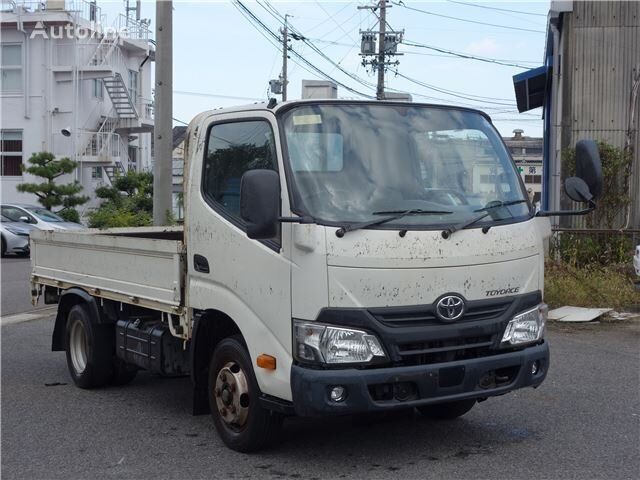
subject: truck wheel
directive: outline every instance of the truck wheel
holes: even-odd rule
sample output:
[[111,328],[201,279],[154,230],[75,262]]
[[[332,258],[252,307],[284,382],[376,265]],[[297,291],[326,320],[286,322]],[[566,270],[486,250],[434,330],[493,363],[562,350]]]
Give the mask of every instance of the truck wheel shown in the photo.
[[86,389],[104,386],[111,380],[113,374],[112,367],[113,354],[111,347],[113,343],[112,332],[108,325],[100,325],[93,322],[86,306],[82,304],[77,304],[71,308],[67,317],[66,326],[66,355],[69,372],[76,386]]
[[417,409],[422,415],[432,419],[441,420],[450,420],[461,416],[469,412],[476,402],[475,398],[474,399],[463,400],[445,403],[417,407]]
[[217,346],[212,355],[209,367],[208,384],[208,397],[215,427],[223,441],[229,448],[241,452],[257,451],[267,444],[280,430],[284,418],[280,415],[263,408],[259,402],[259,390],[252,367],[250,356],[240,337],[235,336],[223,340]]

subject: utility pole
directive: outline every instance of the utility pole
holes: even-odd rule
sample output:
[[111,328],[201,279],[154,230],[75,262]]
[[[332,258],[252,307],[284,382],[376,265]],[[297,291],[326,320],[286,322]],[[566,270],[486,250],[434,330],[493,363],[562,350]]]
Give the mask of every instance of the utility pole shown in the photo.
[[288,44],[289,40],[288,35],[288,26],[287,19],[291,15],[285,14],[284,19],[284,27],[280,30],[282,34],[282,39],[283,43],[282,50],[282,83],[282,101],[287,101],[287,85],[288,81],[287,78]]
[[172,71],[172,0],[157,0],[156,5],[156,45],[155,88],[155,105],[156,103],[154,134],[155,138],[154,151],[153,225],[165,225],[167,221],[167,214],[172,211],[172,120],[173,116],[172,101],[173,80]]
[[379,100],[383,100],[385,96],[384,89],[385,65],[385,42],[386,20],[386,0],[380,0],[379,5],[380,13],[378,43],[378,63],[379,67],[377,72],[378,76],[377,81],[376,98]]
[[[404,31],[386,30],[388,25],[386,11],[392,5],[387,5],[387,0],[379,0],[376,4],[367,6],[358,6],[358,9],[370,9],[378,18],[378,32],[370,30],[360,32],[362,40],[360,54],[363,58],[362,65],[365,66],[370,65],[373,70],[377,71],[377,79],[376,98],[382,101],[385,97],[384,86],[386,67],[393,65],[397,66],[400,63],[396,60],[390,62],[386,58],[403,54],[397,52],[397,45],[402,42]],[[376,52],[376,33],[378,43]]]

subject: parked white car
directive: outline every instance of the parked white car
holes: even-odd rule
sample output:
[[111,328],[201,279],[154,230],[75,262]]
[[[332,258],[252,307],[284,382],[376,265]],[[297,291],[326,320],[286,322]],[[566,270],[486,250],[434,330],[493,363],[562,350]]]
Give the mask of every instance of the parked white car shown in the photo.
[[0,208],[2,215],[6,217],[11,221],[16,222],[21,222],[32,225],[39,230],[80,230],[86,228],[78,223],[66,221],[61,217],[43,207],[39,206],[24,204],[3,204]]
[[20,255],[29,255],[29,233],[34,228],[32,225],[21,222],[13,222],[4,215],[0,215],[1,256],[4,257],[8,253],[12,253]]
[[640,276],[640,245],[637,245],[635,250],[635,254],[633,258],[633,262],[635,271],[637,276]]

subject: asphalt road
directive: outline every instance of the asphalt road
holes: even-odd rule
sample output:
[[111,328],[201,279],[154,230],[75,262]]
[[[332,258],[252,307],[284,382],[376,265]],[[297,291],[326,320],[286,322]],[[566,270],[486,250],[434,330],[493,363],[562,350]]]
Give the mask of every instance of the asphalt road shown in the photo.
[[375,418],[287,419],[282,443],[260,454],[242,455],[226,449],[216,435],[209,416],[190,416],[189,379],[164,379],[142,374],[129,386],[89,391],[74,387],[67,373],[64,352],[50,352],[50,338],[53,325],[51,318],[2,326],[1,418],[2,422],[2,479],[79,478],[268,478],[287,479],[362,478],[374,479],[451,478],[638,478],[640,459],[639,324],[594,325],[561,330],[554,326],[548,334],[552,349],[552,368],[545,383],[538,390],[526,389],[481,403],[462,419],[443,423],[433,422],[413,413]]
[[[1,288],[1,305],[0,312],[3,316],[32,310],[34,308],[31,303],[30,288],[30,259],[13,256],[9,256],[6,258],[2,258],[0,266]],[[38,307],[40,308],[44,307],[44,303]]]

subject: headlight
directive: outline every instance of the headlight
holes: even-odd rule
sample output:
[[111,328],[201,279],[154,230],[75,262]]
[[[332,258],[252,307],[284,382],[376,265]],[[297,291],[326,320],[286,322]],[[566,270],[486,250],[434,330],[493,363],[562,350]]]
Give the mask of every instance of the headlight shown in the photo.
[[293,326],[294,356],[298,361],[331,364],[356,363],[364,363],[387,358],[377,337],[365,331],[309,322],[294,320]]
[[536,342],[543,337],[545,325],[547,317],[548,306],[543,303],[532,309],[516,315],[509,323],[506,328],[502,340],[503,344],[517,345],[522,344]]

